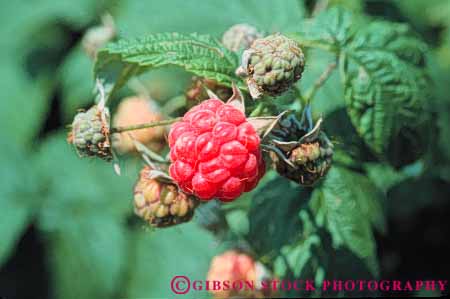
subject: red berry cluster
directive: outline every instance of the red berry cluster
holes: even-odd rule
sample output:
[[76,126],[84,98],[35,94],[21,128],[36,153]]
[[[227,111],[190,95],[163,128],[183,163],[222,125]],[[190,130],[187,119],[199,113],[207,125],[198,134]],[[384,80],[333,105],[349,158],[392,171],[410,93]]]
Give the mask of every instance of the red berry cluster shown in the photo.
[[217,99],[210,99],[192,108],[184,115],[183,119],[172,126],[169,135],[170,157],[172,163],[169,169],[170,175],[184,191],[194,195],[206,201],[216,197],[222,201],[231,201],[240,196],[243,192],[247,192],[253,189],[265,172],[265,168],[260,149],[260,139],[254,128],[247,120],[245,114],[230,104],[226,104]]

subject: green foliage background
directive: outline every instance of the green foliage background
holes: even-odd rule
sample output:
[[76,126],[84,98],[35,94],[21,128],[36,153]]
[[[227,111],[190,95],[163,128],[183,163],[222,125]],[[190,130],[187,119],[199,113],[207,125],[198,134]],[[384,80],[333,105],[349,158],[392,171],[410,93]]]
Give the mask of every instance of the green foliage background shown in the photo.
[[[211,257],[237,245],[248,249],[279,277],[315,279],[385,277],[390,263],[381,261],[383,248],[377,250],[376,238],[390,234],[392,224],[406,223],[427,208],[445,206],[450,190],[450,4],[447,0],[380,1],[330,0],[327,9],[311,20],[316,1],[188,1],[176,0],[154,1],[127,0],[115,1],[48,1],[2,1],[0,5],[0,66],[0,298],[19,298],[20,291],[8,276],[13,272],[26,273],[10,266],[18,252],[27,230],[37,235],[43,251],[35,260],[42,265],[45,287],[33,298],[171,298],[170,279],[175,275],[186,275],[193,279],[205,279]],[[190,75],[176,66],[229,84],[236,60],[230,52],[227,63],[205,70],[194,64],[187,66],[177,62],[156,64],[162,60],[141,52],[130,52],[134,37],[150,36],[141,43],[149,43],[164,37],[149,34],[179,32],[182,39],[197,31],[199,41],[214,44],[214,40],[201,36],[205,34],[218,38],[232,24],[247,22],[265,31],[289,33],[305,45],[307,60],[304,76],[297,86],[302,90],[312,85],[338,52],[341,67],[316,94],[313,104],[314,117],[325,117],[325,130],[336,145],[334,166],[324,181],[315,189],[301,188],[270,171],[255,191],[222,208],[228,231],[219,239],[199,225],[206,214],[198,213],[192,223],[159,231],[148,229],[133,217],[131,190],[141,163],[130,158],[122,162],[122,177],[115,176],[110,165],[100,161],[79,159],[65,140],[66,128],[78,108],[88,107],[94,100],[93,64],[81,49],[80,38],[89,27],[98,24],[100,15],[106,11],[113,15],[121,38],[131,38],[130,42],[108,46],[99,56],[135,65],[137,74],[151,67],[172,66],[149,71],[143,78],[151,94],[161,104],[182,93],[189,83]],[[99,63],[96,67],[97,74],[109,71]],[[198,292],[195,298],[210,298],[207,292]],[[16,266],[23,269],[34,268],[32,264]],[[118,95],[130,94],[126,87]],[[289,292],[288,296],[306,295]],[[25,275],[16,279],[29,281]],[[437,243],[447,249],[448,243]]]

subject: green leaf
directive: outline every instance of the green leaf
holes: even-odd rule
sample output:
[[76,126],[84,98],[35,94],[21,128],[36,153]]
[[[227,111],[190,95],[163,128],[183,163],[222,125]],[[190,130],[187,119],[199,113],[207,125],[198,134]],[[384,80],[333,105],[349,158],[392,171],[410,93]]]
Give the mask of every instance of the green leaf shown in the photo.
[[[292,281],[305,278],[308,279],[314,279],[314,276],[324,271],[323,265],[320,260],[320,256],[316,250],[322,246],[319,236],[315,234],[309,235],[309,234],[302,237],[301,241],[291,244],[286,245],[282,248],[281,253],[274,262],[274,275],[278,278]],[[311,295],[311,291],[307,292],[303,290],[296,291],[292,290],[282,295],[288,298],[299,298],[308,297]],[[317,289],[314,293],[315,297],[320,295],[320,289]],[[322,279],[316,276],[319,281],[316,281],[316,285],[321,285]]]
[[350,12],[339,8],[332,8],[321,13],[312,19],[306,19],[305,21],[301,22],[296,33],[292,34],[292,38],[296,39],[300,44],[302,46],[307,47],[320,48],[334,52],[338,52],[345,45],[350,41],[356,30],[356,28],[351,24],[357,20]]
[[[314,118],[325,117],[339,109],[345,107],[344,96],[344,92],[339,73],[335,69],[325,83],[317,92],[311,104]],[[309,64],[307,69],[302,76],[302,78],[297,85],[299,86],[300,90],[307,91],[318,79],[328,66],[336,60],[333,54],[319,49],[312,49],[307,52],[308,61],[313,61],[314,63]]]
[[[341,108],[327,115],[323,124],[324,128],[324,132],[326,132],[328,136],[335,146],[336,150],[334,155],[333,160],[340,163],[340,158],[345,158],[347,161],[346,156],[356,162],[361,161],[373,160],[374,158],[370,150],[366,145],[363,139],[359,136],[354,127],[345,108]],[[359,167],[359,164],[354,166]],[[344,157],[340,154],[346,155]]]
[[[286,260],[288,265],[293,273],[294,277],[302,277],[303,271],[310,261],[310,259],[314,258],[314,253],[310,250],[314,246],[320,245],[320,238],[316,235],[312,235],[305,239],[301,244],[293,246],[289,245],[285,246],[282,250],[282,254],[286,256]],[[281,274],[281,272],[278,273]]]
[[410,18],[409,22],[410,21],[420,27],[431,26],[450,25],[450,7],[446,1],[438,0],[431,0],[427,1],[415,0],[404,1],[400,0],[395,0],[394,2],[405,15]]
[[403,126],[414,127],[422,121],[424,114],[424,104],[429,96],[427,79],[423,70],[425,45],[413,36],[406,25],[383,22],[373,22],[358,32],[354,39],[346,48],[343,56],[349,63],[345,78],[345,97],[350,117],[359,134],[363,137],[368,145],[377,153],[384,153],[391,138],[395,137]]
[[329,6],[338,6],[343,7],[355,13],[362,13],[364,10],[364,1],[362,0],[330,0],[328,3]]
[[[282,248],[279,256],[275,262],[276,267],[275,270],[278,277],[285,277],[292,274],[292,278],[305,277],[313,273],[306,273],[309,269],[308,267],[313,259],[317,259],[320,257],[314,253],[314,247],[321,247],[321,240],[318,234],[317,226],[307,209],[303,209],[297,214],[302,227],[302,231],[295,242],[285,244]],[[317,260],[313,262],[319,262]],[[281,268],[277,267],[281,266]]]
[[[78,157],[73,146],[67,143],[65,134],[57,134],[47,138],[40,148],[34,165],[39,171],[39,175],[43,181],[41,185],[45,209],[40,210],[39,221],[39,227],[46,231],[51,231],[64,228],[61,224],[65,223],[69,217],[82,221],[78,215],[89,215],[94,211],[100,215],[110,215],[121,221],[127,215],[132,213],[132,195],[131,190],[137,175],[137,169],[123,167],[121,177],[115,174],[112,165],[101,160]],[[64,161],[64,163],[55,163],[55,161]]]
[[206,279],[210,261],[214,255],[218,254],[218,247],[211,235],[195,225],[190,223],[178,227],[155,231],[141,231],[134,233],[134,241],[131,261],[128,266],[128,272],[127,283],[123,290],[123,294],[120,298],[172,298],[176,295],[171,291],[171,281],[173,277],[181,275],[187,276],[191,281],[191,292],[184,296],[191,298],[211,298],[206,290],[196,291],[192,289],[192,283],[195,279],[204,281]]
[[404,180],[408,178],[403,172],[397,171],[392,167],[388,165],[379,163],[365,163],[364,167],[368,175],[368,176],[377,187],[385,192],[386,192],[391,188]]
[[92,213],[90,215],[80,214],[78,219],[68,218],[61,229],[46,235],[49,239],[49,250],[47,258],[52,271],[54,298],[72,299],[87,298],[113,298],[116,292],[126,260],[127,239],[124,228],[113,217],[106,217],[100,214]]
[[89,57],[82,51],[81,47],[75,47],[68,55],[61,66],[59,72],[61,80],[62,96],[62,111],[65,120],[69,120],[75,115],[77,110],[93,102],[93,92],[94,84],[90,75],[93,63]]
[[52,82],[40,78],[33,80],[27,76],[21,65],[22,61],[19,61],[15,58],[7,56],[0,60],[2,67],[0,70],[0,77],[4,86],[0,90],[0,95],[2,99],[0,102],[0,133],[3,139],[8,140],[8,142],[18,144],[22,146],[28,146],[32,144],[32,140],[38,134],[46,113],[51,89],[53,85]]
[[[433,83],[434,100],[433,104],[433,108],[436,113],[436,117],[434,121],[437,127],[438,137],[438,145],[433,149],[439,153],[433,153],[434,158],[439,161],[439,165],[435,166],[442,166],[442,160],[446,161],[447,164],[450,164],[450,139],[447,137],[450,136],[450,99],[448,96],[450,92],[450,78],[448,74],[450,70],[450,63],[446,65],[437,60],[434,56],[430,55],[429,60],[429,70]],[[448,30],[449,36],[450,38],[450,30]]]
[[389,143],[398,133],[402,126],[408,126],[413,128],[421,122],[424,114],[424,105],[429,95],[427,78],[424,72],[424,54],[426,50],[425,44],[415,37],[406,25],[382,21],[370,21],[364,20],[342,9],[333,8],[320,14],[316,19],[302,23],[302,30],[293,37],[305,46],[322,48],[335,53],[339,56],[341,78],[344,83],[345,102],[352,122],[358,132],[375,153],[380,154],[385,152]]
[[95,67],[95,76],[99,78],[105,86],[108,93],[123,86],[128,79],[149,69],[172,65],[181,67],[188,71],[200,76],[215,80],[224,84],[230,85],[232,81],[238,80],[234,73],[238,63],[238,58],[236,54],[228,50],[221,45],[219,41],[206,35],[191,34],[187,35],[176,33],[164,33],[160,34],[153,34],[141,39],[121,40],[116,43],[110,44],[98,53],[97,60]]
[[[293,0],[278,1],[264,0],[259,0],[237,1],[232,2],[224,0],[226,10],[230,10],[230,22],[229,26],[239,23],[243,23],[245,22],[255,26],[259,29],[270,33],[279,32],[289,32],[294,30],[298,21],[304,18],[306,13],[306,9],[303,1]],[[277,13],[273,13],[275,10]]]
[[70,25],[78,29],[85,26],[97,16],[102,7],[104,7],[107,1],[105,0],[96,1],[92,0],[81,0],[76,2],[68,0],[55,1],[49,0],[40,0],[31,3],[27,1],[18,1],[14,2],[2,1],[2,8],[0,12],[0,17],[3,21],[3,25],[0,29],[1,36],[9,36],[14,37],[8,40],[5,39],[0,41],[1,48],[6,45],[11,47],[11,42],[15,43],[19,43],[23,46],[30,46],[30,33],[36,31],[37,28],[53,23],[61,23]]
[[36,210],[38,205],[36,198],[36,188],[40,178],[35,175],[34,170],[29,167],[28,158],[23,150],[17,146],[8,142],[2,141],[0,145],[0,208],[3,212],[0,218],[0,238],[1,242],[0,251],[0,267],[10,255],[21,235],[32,219],[33,214]]
[[[295,280],[301,278],[314,279],[316,287],[322,285],[324,279],[330,280],[335,279],[351,279],[356,275],[362,279],[373,279],[374,275],[370,271],[364,260],[359,257],[348,249],[342,246],[336,248],[332,243],[333,240],[325,230],[324,225],[326,218],[326,213],[325,209],[321,209],[318,213],[314,214],[314,208],[317,212],[317,202],[313,200],[309,207],[301,210],[298,215],[301,220],[302,227],[303,227],[301,235],[295,243],[286,244],[281,250],[280,255],[274,260],[274,273],[276,277],[285,280]],[[321,288],[317,288],[314,292],[302,290],[295,292],[288,292],[283,295],[291,298],[308,297],[321,297],[324,293]],[[338,294],[328,289],[325,293],[329,296],[337,296]]]
[[424,170],[424,161],[419,160],[414,163],[406,166],[398,170],[389,165],[381,163],[365,163],[363,166],[366,171],[368,176],[377,187],[381,190],[386,193],[395,186],[403,182],[408,179],[415,178],[419,178],[423,174]]
[[[298,212],[309,198],[309,191],[286,179],[278,176],[254,193],[249,212],[249,232],[247,238],[255,249],[258,254],[263,255],[277,255],[278,251],[286,244],[295,241],[300,237],[301,229],[301,222],[298,216]],[[270,219],[278,219],[278,221],[270,221]]]
[[[52,275],[55,295],[58,298],[112,298],[117,291],[117,283],[124,268],[127,239],[125,224],[127,217],[132,214],[132,188],[136,175],[136,171],[127,167],[122,167],[122,176],[115,175],[111,164],[96,159],[82,159],[78,157],[71,145],[67,144],[64,134],[58,134],[50,137],[42,144],[37,155],[34,165],[39,171],[38,177],[42,179],[41,192],[43,200],[42,207],[38,215],[37,226],[49,241],[50,247],[50,253],[48,257],[49,265],[56,275]],[[59,164],[54,161],[64,161]]]
[[119,11],[113,15],[124,37],[137,37],[149,34],[167,31],[185,33],[198,32],[202,34],[209,34],[220,37],[223,32],[233,25],[240,23],[247,23],[267,32],[279,32],[294,31],[298,21],[304,17],[305,11],[303,1],[293,0],[276,1],[268,0],[231,1],[227,0],[203,1],[200,6],[196,1],[174,0],[166,0],[155,5],[149,1],[132,0],[122,1]]
[[238,210],[233,210],[227,213],[226,216],[227,221],[230,231],[238,235],[245,235],[248,233],[249,229],[249,223],[247,215],[245,211],[237,209]]
[[316,215],[320,215],[326,221],[320,221],[320,216],[317,221],[319,223],[323,222],[332,237],[334,248],[344,247],[349,249],[358,257],[365,260],[373,273],[377,273],[376,252],[376,246],[372,231],[373,226],[381,231],[385,230],[384,218],[382,206],[384,198],[382,194],[372,183],[369,179],[362,175],[344,168],[336,167],[332,167],[322,185],[314,190],[310,204],[312,209]]

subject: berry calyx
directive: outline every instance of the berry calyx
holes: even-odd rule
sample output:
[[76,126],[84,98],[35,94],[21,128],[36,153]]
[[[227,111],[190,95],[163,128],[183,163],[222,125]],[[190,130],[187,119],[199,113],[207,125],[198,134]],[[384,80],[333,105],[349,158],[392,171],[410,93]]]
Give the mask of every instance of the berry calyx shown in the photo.
[[217,99],[210,99],[190,109],[184,116],[183,119],[172,126],[169,135],[170,158],[172,162],[169,169],[170,175],[184,191],[194,195],[203,200],[210,200],[215,197],[224,202],[232,201],[243,193],[253,189],[265,172],[265,168],[259,145],[261,140],[254,128],[247,120],[244,113],[231,104],[226,104]]
[[187,102],[187,107],[190,108],[200,103],[201,102],[210,98],[207,93],[206,89],[208,89],[218,96],[220,98],[229,98],[232,94],[231,88],[224,86],[220,84],[217,81],[210,79],[193,76],[191,85],[188,88],[185,94]]
[[193,218],[194,211],[198,204],[198,202],[195,198],[184,193],[174,184],[166,182],[157,178],[153,178],[150,174],[151,168],[147,166],[141,171],[138,181],[135,186],[134,191],[134,207],[135,213],[149,223],[152,227],[167,227],[187,222]]

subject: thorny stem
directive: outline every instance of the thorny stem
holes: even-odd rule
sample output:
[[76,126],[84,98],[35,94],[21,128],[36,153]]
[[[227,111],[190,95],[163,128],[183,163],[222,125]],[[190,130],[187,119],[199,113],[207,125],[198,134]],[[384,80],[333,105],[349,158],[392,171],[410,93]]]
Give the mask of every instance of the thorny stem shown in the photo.
[[338,63],[334,62],[329,64],[325,71],[322,73],[318,79],[307,93],[305,97],[305,100],[306,104],[309,104],[316,93],[320,88],[327,80],[330,76],[333,70],[336,68],[337,64]]
[[111,129],[111,133],[119,133],[129,131],[142,129],[160,126],[168,125],[176,122],[182,119],[180,116],[179,118],[177,118],[166,120],[152,122],[135,125],[118,127],[115,127]]

